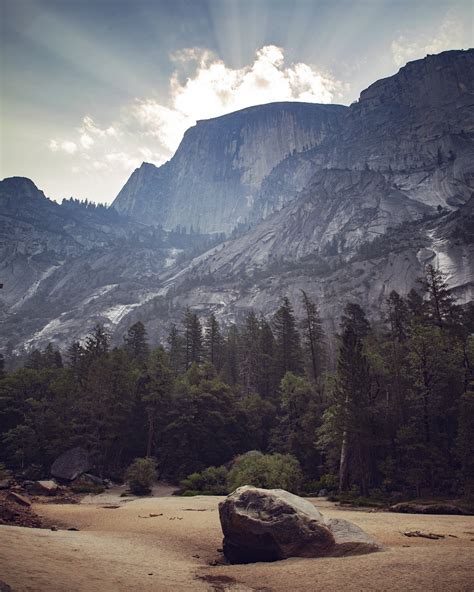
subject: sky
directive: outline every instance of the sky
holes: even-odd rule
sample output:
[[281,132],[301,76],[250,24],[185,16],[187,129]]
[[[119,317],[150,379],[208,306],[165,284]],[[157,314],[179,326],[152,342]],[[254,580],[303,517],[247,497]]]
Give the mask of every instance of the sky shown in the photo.
[[470,0],[363,0],[0,0],[1,39],[0,86],[0,177],[27,176],[49,197],[59,201],[70,196],[110,204],[135,168],[145,161],[159,165],[169,159],[177,148],[185,130],[201,119],[218,116],[250,105],[287,100],[349,104],[373,81],[393,74],[408,61],[449,49],[463,49],[474,46],[474,3]]

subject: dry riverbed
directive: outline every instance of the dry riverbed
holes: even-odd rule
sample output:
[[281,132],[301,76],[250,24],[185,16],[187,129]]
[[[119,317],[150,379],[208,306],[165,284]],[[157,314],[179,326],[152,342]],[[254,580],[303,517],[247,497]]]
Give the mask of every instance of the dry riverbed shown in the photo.
[[[33,510],[60,528],[56,531],[7,526],[0,526],[0,581],[9,585],[14,592],[137,592],[144,591],[167,592],[191,591],[246,592],[258,590],[264,592],[409,591],[474,592],[474,516],[431,516],[342,510],[327,502],[314,501],[329,517],[343,517],[357,524],[388,548],[383,552],[358,557],[315,559],[292,559],[278,562],[236,566],[220,564],[223,555],[219,551],[222,539],[217,508],[219,498],[202,496],[193,498],[159,497],[128,501],[108,496],[76,505],[36,504]],[[415,530],[445,534],[442,539],[407,538],[401,533]],[[62,530],[74,526],[78,531]]]

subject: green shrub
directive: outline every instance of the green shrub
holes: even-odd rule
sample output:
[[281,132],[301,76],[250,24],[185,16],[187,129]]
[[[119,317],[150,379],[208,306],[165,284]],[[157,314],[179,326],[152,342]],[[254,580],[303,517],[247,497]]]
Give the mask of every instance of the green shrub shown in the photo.
[[323,474],[319,480],[307,482],[304,486],[305,493],[317,493],[324,489],[328,494],[338,490],[338,476],[331,474]]
[[156,466],[156,461],[148,456],[147,458],[138,458],[134,460],[127,470],[125,475],[125,479],[129,486],[131,492],[137,495],[145,495],[151,492],[151,488],[157,477]]
[[227,482],[228,472],[224,466],[219,467],[209,467],[201,472],[200,473],[196,472],[190,475],[180,483],[182,491],[182,495],[186,496],[197,495],[226,495],[228,492]]
[[229,491],[232,491],[241,486],[246,485],[251,485],[263,488],[280,488],[295,493],[300,491],[303,480],[303,475],[298,460],[290,454],[283,455],[278,453],[266,455],[259,452],[252,452],[241,456],[236,459],[229,473],[228,480]]

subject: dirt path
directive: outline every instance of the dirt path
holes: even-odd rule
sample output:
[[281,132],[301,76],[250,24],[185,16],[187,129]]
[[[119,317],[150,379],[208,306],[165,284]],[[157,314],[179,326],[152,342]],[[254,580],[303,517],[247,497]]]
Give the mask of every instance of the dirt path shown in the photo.
[[[172,592],[187,591],[248,592],[257,590],[269,592],[354,591],[374,592],[395,591],[474,592],[474,517],[444,516],[431,516],[343,511],[324,504],[323,512],[331,517],[343,517],[358,524],[388,548],[385,552],[358,557],[319,559],[292,559],[276,563],[239,566],[214,566],[208,565],[220,558],[221,534],[217,509],[218,498],[204,497],[189,498],[161,497],[126,502],[116,509],[93,504],[36,506],[35,510],[56,523],[80,528],[79,532],[41,530],[0,526],[0,579],[9,584],[14,592],[133,592],[138,591]],[[403,537],[400,530],[420,530],[454,535],[436,541]]]

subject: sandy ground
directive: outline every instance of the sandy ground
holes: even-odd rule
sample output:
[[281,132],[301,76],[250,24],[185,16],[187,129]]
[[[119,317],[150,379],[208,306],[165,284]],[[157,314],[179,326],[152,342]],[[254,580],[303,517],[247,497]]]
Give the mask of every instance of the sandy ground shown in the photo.
[[[94,502],[72,505],[36,505],[35,510],[61,527],[56,531],[0,526],[0,580],[9,584],[14,592],[123,592],[142,591],[169,592],[186,591],[249,592],[358,591],[362,592],[407,591],[474,592],[474,517],[412,515],[341,510],[326,502],[314,501],[329,517],[343,517],[356,523],[388,548],[383,552],[357,557],[318,559],[292,559],[274,563],[237,566],[211,564],[223,556],[218,550],[222,539],[217,508],[219,499],[205,496],[192,498],[160,497],[128,501],[109,494]],[[406,530],[420,530],[445,534],[447,538],[436,540],[407,538],[401,533]],[[61,526],[79,528],[78,532],[62,530]]]

